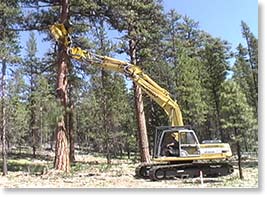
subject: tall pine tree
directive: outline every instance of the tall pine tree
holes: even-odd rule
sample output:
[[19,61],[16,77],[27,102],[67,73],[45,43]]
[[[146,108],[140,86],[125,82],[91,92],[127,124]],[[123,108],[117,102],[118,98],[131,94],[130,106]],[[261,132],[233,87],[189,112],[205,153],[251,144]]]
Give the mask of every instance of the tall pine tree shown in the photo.
[[7,66],[10,65],[18,60],[17,55],[19,49],[17,39],[18,35],[17,32],[10,31],[17,23],[18,18],[13,16],[19,16],[20,12],[18,1],[11,0],[9,1],[0,1],[0,12],[1,16],[0,21],[0,52],[1,74],[1,122],[0,124],[2,144],[3,175],[7,175],[7,163],[6,140],[6,136],[7,130],[6,123],[7,125],[6,106],[6,84]]
[[211,138],[218,138],[224,141],[224,133],[221,126],[220,121],[220,111],[221,105],[220,98],[220,94],[222,83],[226,80],[227,72],[229,69],[229,65],[228,60],[230,56],[229,44],[225,41],[223,41],[217,38],[213,38],[208,35],[202,35],[207,37],[204,40],[204,45],[203,50],[200,51],[201,60],[203,63],[202,79],[204,79],[202,82],[206,90],[206,98],[208,101],[209,105],[207,117],[207,123]]
[[[222,83],[222,90],[220,98],[221,102],[221,113],[222,111],[221,118],[222,128],[226,129],[228,134],[229,135],[232,133],[235,137],[235,141],[238,158],[239,174],[241,179],[243,179],[243,176],[241,162],[241,153],[243,149],[248,143],[251,145],[256,141],[253,140],[253,130],[255,130],[255,123],[256,121],[253,115],[252,107],[250,107],[247,101],[244,93],[242,93],[240,86],[235,82],[231,80]],[[244,146],[241,145],[244,144]]]

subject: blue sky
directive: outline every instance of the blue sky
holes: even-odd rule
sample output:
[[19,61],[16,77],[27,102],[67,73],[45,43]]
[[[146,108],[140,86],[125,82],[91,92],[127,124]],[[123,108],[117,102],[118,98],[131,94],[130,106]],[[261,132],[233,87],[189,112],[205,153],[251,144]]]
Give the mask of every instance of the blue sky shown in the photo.
[[[232,44],[232,48],[235,49],[239,42],[245,44],[245,40],[242,38],[241,31],[241,20],[245,21],[251,29],[255,36],[258,37],[258,0],[163,0],[165,12],[169,11],[171,9],[175,9],[179,14],[186,15],[195,20],[199,22],[199,28],[207,32],[216,37],[226,40]],[[35,34],[38,42],[38,55],[42,56],[49,46],[49,43],[42,41],[42,36]],[[24,48],[28,39],[28,32],[21,33],[21,43]],[[25,54],[24,49],[21,54]]]
[[207,32],[216,37],[226,40],[231,43],[234,48],[240,43],[246,43],[242,37],[241,32],[241,20],[247,23],[254,35],[258,37],[258,0],[163,0],[165,11],[167,11],[171,9],[175,9],[179,14],[186,15],[195,20],[199,22],[199,27],[203,30]]

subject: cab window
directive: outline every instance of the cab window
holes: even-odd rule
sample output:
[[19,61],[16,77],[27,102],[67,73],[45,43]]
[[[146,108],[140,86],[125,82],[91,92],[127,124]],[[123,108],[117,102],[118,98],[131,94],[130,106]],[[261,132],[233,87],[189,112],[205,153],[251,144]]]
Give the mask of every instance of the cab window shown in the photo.
[[188,132],[183,132],[185,133],[181,133],[181,143],[184,144],[195,144],[197,143],[194,135],[192,134],[194,133]]

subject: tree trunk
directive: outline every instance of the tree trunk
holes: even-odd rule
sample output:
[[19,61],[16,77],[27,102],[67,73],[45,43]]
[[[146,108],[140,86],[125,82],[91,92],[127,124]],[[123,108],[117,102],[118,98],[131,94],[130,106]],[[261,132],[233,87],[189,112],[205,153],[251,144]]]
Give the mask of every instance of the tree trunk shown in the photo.
[[60,122],[58,122],[57,128],[56,145],[55,150],[56,148],[55,155],[55,164],[54,162],[55,169],[67,172],[71,171],[70,170],[70,166],[68,148],[68,144],[66,134],[66,130],[64,120],[64,118],[62,118]]
[[243,134],[242,132],[242,136],[244,144],[245,151],[248,152],[249,148],[248,147],[247,137],[244,132]]
[[[137,134],[139,142],[139,147],[141,159],[142,164],[143,163],[150,163],[150,159],[149,148],[147,132],[145,117],[143,102],[142,96],[142,92],[141,87],[137,86],[134,82],[133,84],[134,88],[135,104],[136,112],[137,116],[138,128],[138,134]],[[130,52],[131,62],[132,64],[136,65],[137,61],[136,54],[136,43],[134,40],[130,40],[129,43]]]
[[2,103],[1,108],[2,117],[1,123],[2,137],[1,135],[2,143],[2,157],[3,163],[2,168],[3,176],[7,175],[8,174],[7,167],[7,160],[6,143],[6,115],[5,98],[5,86],[6,80],[5,82],[6,74],[6,63],[4,59],[2,62],[2,78],[1,83],[2,81],[1,88],[1,93],[2,91],[1,98]]
[[[111,118],[108,116],[110,115],[108,111],[108,102],[107,98],[108,96],[105,90],[105,88],[107,88],[106,82],[107,80],[107,74],[105,70],[103,69],[101,69],[101,86],[102,92],[103,90],[101,101],[102,99],[102,124],[104,135],[104,143],[105,151],[107,162],[107,164],[111,164],[111,156],[110,138],[111,132],[110,134],[111,128]],[[103,44],[100,45],[103,46]]]
[[42,116],[42,107],[40,107],[40,144],[39,145],[41,148],[42,149],[43,142],[43,138],[46,140],[47,139],[46,136],[47,135],[43,136],[43,128],[42,123],[43,125]]
[[70,171],[69,155],[67,137],[67,133],[65,121],[64,116],[66,116],[67,98],[67,89],[66,91],[67,83],[67,76],[66,76],[68,72],[67,66],[66,59],[67,58],[64,51],[60,51],[59,54],[58,78],[57,85],[57,96],[60,101],[60,102],[64,108],[64,113],[57,124],[56,137],[55,158],[55,167],[56,169],[68,172]]
[[238,142],[236,143],[237,149],[238,161],[239,175],[240,179],[243,179],[244,178],[243,175],[241,163],[241,156],[240,143]]
[[[70,170],[69,151],[67,137],[67,133],[65,119],[66,115],[67,101],[67,87],[68,83],[67,81],[68,67],[67,62],[68,64],[68,57],[66,53],[66,47],[61,44],[59,44],[58,60],[57,91],[57,97],[60,101],[60,102],[64,109],[64,113],[57,124],[56,137],[55,160],[54,165],[55,169],[60,170],[67,172],[71,171]],[[60,19],[60,23],[66,23],[68,19],[68,0],[61,0],[62,6]]]
[[36,115],[35,117],[35,113],[33,109],[31,109],[31,118],[30,127],[32,138],[32,150],[33,158],[36,158],[37,140],[37,131],[35,119]]
[[[69,125],[68,123],[69,136],[70,148],[70,152],[69,156],[70,158],[70,162],[74,162],[75,160],[75,154],[74,137],[74,115],[73,117],[74,111],[74,105],[72,100],[70,99],[70,103],[68,115],[68,119]],[[71,99],[72,93],[72,89],[70,89],[70,97]]]
[[68,172],[70,171],[69,155],[67,137],[67,133],[64,116],[66,116],[67,98],[67,89],[66,91],[67,83],[67,76],[66,76],[68,72],[66,60],[66,55],[64,51],[60,51],[59,54],[58,80],[57,83],[57,96],[65,110],[64,114],[59,121],[57,125],[56,136],[55,160],[55,167],[56,169]]
[[224,137],[222,128],[220,118],[221,120],[220,109],[220,100],[218,94],[218,93],[215,89],[215,87],[213,87],[212,92],[213,92],[213,96],[215,103],[215,109],[216,113],[215,120],[216,137],[219,136],[220,136],[221,141],[224,141]]
[[36,116],[36,108],[35,104],[36,104],[35,100],[33,96],[34,90],[35,92],[34,75],[33,77],[34,73],[33,68],[31,65],[30,80],[30,91],[31,89],[30,103],[31,107],[30,105],[30,129],[32,137],[32,146],[33,158],[36,158],[36,154],[37,138],[37,133]]
[[138,134],[139,146],[141,158],[141,162],[144,163],[148,163],[150,162],[150,158],[149,149],[147,132],[145,119],[144,108],[143,104],[141,88],[139,87],[134,83],[134,87],[135,103],[137,117],[138,125]]
[[[253,83],[256,95],[256,99],[253,100],[255,109],[256,109],[256,115],[258,111],[258,83],[257,76],[255,76],[256,72],[255,74],[255,68],[258,72],[258,68],[256,66],[256,69],[252,60],[253,57],[252,56],[251,45],[249,40],[248,35],[245,35],[245,39],[246,39],[247,46],[249,57],[250,68],[253,81]],[[255,98],[255,95],[252,97]]]
[[[107,89],[109,86],[108,82],[109,76],[107,72],[103,69],[101,69],[101,95],[101,99],[100,97],[102,107],[101,108],[101,112],[102,126],[104,134],[104,141],[105,153],[107,161],[107,164],[111,164],[111,155],[112,147],[116,144],[111,145],[111,140],[110,140],[112,136],[113,126],[112,113],[109,107],[110,107],[110,102],[112,102],[108,99],[109,97],[109,91],[108,93]],[[98,37],[100,44],[100,48],[99,48],[102,54],[100,55],[108,55],[108,53],[107,49],[105,45],[105,37],[104,32],[100,29],[104,29],[104,20],[100,20],[100,28],[99,30],[97,26]]]
[[[241,163],[241,151],[239,139],[237,139],[236,143],[237,151],[238,161],[239,175],[240,179],[243,179],[244,178],[243,175]],[[235,128],[234,127],[235,137],[238,138],[239,132],[238,134],[238,130],[239,129]]]

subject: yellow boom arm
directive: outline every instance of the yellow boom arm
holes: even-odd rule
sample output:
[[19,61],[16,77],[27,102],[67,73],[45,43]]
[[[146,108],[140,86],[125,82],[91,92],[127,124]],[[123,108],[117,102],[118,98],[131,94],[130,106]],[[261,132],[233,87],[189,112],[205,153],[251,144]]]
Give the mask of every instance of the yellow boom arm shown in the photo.
[[55,24],[50,27],[51,33],[55,39],[63,44],[67,49],[69,56],[73,58],[82,62],[86,62],[90,64],[96,65],[107,70],[109,70],[122,73],[133,80],[137,85],[141,87],[143,91],[149,95],[154,101],[162,107],[168,116],[171,124],[171,126],[184,126],[181,112],[179,107],[177,103],[170,96],[168,91],[161,87],[155,82],[137,66],[124,61],[119,60],[105,56],[101,56],[82,49],[79,47],[71,47],[71,43],[70,38],[66,29],[63,24]]

